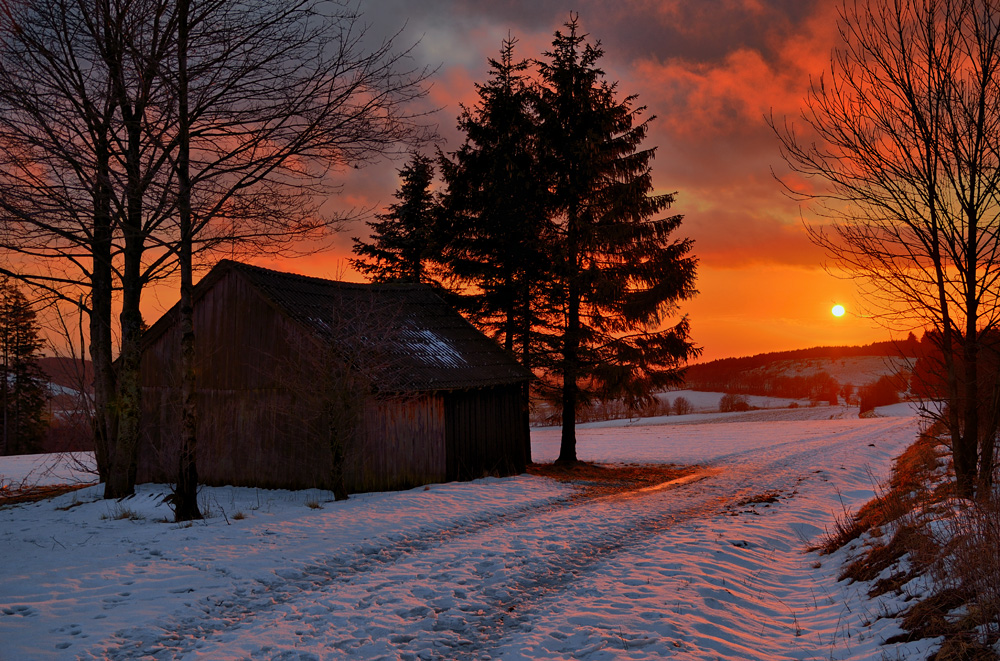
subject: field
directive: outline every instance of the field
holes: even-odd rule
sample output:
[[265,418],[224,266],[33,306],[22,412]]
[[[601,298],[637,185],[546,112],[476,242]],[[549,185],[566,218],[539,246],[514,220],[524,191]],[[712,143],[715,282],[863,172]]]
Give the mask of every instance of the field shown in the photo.
[[[826,557],[808,551],[847,509],[855,509],[873,495],[873,482],[886,474],[892,459],[914,440],[919,422],[905,406],[896,406],[874,419],[857,419],[856,409],[825,407],[679,416],[583,425],[578,432],[581,460],[614,464],[675,464],[689,468],[678,481],[639,491],[584,492],[572,484],[532,475],[437,485],[404,492],[354,495],[346,502],[331,502],[328,492],[203,488],[200,499],[211,515],[204,523],[180,526],[168,522],[167,485],[141,485],[135,498],[106,503],[93,486],[52,499],[0,508],[0,659],[112,658],[299,659],[357,658],[818,659],[916,658],[925,656],[933,641],[883,646],[881,642],[901,631],[892,616],[902,608],[899,597],[868,601],[865,586],[836,581],[844,559],[858,550],[848,548]],[[557,455],[559,434],[556,429],[535,429],[532,437],[535,462],[551,461]],[[32,471],[25,458],[0,466],[5,482],[17,482]]]

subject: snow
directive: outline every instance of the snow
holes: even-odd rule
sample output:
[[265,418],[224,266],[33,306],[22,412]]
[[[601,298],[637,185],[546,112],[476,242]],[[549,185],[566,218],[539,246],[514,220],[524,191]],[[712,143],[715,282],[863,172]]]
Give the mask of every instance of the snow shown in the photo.
[[[660,400],[672,403],[679,397],[684,397],[691,405],[694,413],[718,412],[720,401],[724,393],[689,390],[673,390],[656,395]],[[809,399],[800,400],[752,395],[743,395],[750,406],[766,409],[777,408],[787,408],[792,401],[799,406],[809,406]]]
[[[840,407],[681,416],[583,426],[577,433],[582,460],[699,464],[700,473],[669,488],[583,500],[565,485],[530,476],[437,485],[402,492],[353,495],[347,502],[331,502],[329,492],[204,487],[200,499],[212,516],[191,526],[168,523],[167,486],[141,484],[135,497],[119,502],[100,500],[96,485],[49,501],[0,508],[0,659],[325,659],[348,658],[449,659],[853,659],[926,657],[934,641],[882,646],[883,640],[901,632],[893,615],[904,607],[897,597],[868,601],[866,586],[836,581],[850,548],[827,557],[806,551],[846,508],[855,509],[874,494],[872,480],[885,476],[893,459],[914,439],[919,422],[908,407],[897,405],[868,420]],[[534,459],[544,461],[558,453],[558,430],[537,428],[532,434]],[[0,458],[0,479],[13,483],[26,474],[24,458]],[[777,503],[746,503],[764,492],[778,493]]]
[[800,360],[776,361],[759,371],[778,374],[788,377],[801,376],[809,376],[825,371],[840,384],[851,384],[859,387],[875,381],[881,376],[895,374],[912,369],[914,359],[897,356],[852,356],[840,358],[820,358]]
[[19,487],[23,485],[79,484],[93,482],[95,469],[93,454],[78,452],[64,455],[42,454],[0,457],[0,487]]

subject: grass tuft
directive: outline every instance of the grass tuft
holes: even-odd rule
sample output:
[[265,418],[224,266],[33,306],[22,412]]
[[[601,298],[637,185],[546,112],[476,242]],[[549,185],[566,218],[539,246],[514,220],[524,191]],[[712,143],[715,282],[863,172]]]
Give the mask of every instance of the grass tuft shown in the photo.
[[101,515],[101,520],[119,520],[140,521],[145,519],[145,517],[126,506],[121,503],[117,503],[111,507],[107,513]]

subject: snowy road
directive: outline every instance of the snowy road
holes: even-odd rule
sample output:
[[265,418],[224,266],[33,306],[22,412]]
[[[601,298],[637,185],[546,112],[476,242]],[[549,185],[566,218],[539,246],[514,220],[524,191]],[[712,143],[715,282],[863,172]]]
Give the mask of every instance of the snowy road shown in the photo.
[[[49,649],[51,658],[92,658],[317,659],[336,658],[465,659],[506,658],[867,658],[878,635],[850,594],[802,548],[832,522],[837,495],[854,508],[872,493],[868,469],[878,475],[914,436],[915,420],[904,418],[769,421],[581,429],[580,458],[688,462],[696,460],[708,467],[701,478],[662,491],[588,499],[575,498],[565,487],[529,476],[355,499],[291,519],[269,521],[262,511],[229,527],[176,528],[145,522],[127,537],[130,557],[143,559],[106,572],[109,581],[130,585],[121,601],[139,606],[138,610],[104,609],[108,622],[81,624],[88,616],[49,630],[66,635],[73,644]],[[551,451],[552,433],[544,430],[533,435],[536,457]],[[782,495],[775,504],[737,505],[766,491]],[[104,593],[82,591],[80,609]],[[0,636],[13,617],[0,617]],[[97,572],[74,579],[86,584]]]

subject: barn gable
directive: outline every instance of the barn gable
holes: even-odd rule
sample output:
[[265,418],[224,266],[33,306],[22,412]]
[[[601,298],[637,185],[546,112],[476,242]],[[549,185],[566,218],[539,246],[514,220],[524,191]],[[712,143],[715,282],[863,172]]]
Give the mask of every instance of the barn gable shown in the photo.
[[[526,387],[530,374],[423,285],[371,285],[337,282],[274,271],[226,260],[217,265],[195,288],[199,416],[199,475],[203,482],[294,488],[327,485],[332,455],[320,410],[330,408],[315,393],[334,371],[361,374],[367,387],[365,397],[358,397],[357,430],[348,434],[351,446],[343,467],[350,491],[398,488],[431,482],[521,472],[529,458]],[[155,324],[144,338],[143,363],[144,405],[144,437],[139,474],[141,481],[172,481],[179,430],[179,345],[176,306]]]

